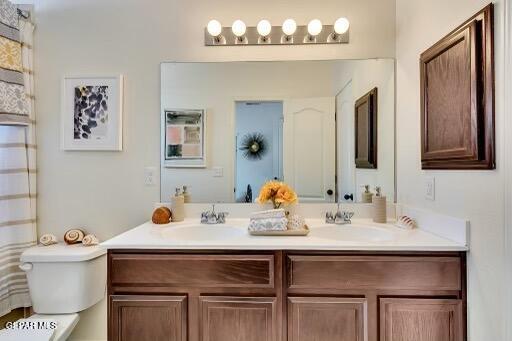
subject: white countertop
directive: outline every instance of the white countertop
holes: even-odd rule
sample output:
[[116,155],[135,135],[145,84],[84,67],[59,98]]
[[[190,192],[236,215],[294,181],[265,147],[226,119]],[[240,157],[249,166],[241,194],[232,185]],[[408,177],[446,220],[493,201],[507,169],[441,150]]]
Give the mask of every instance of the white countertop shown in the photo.
[[402,230],[391,224],[377,224],[368,219],[354,219],[352,225],[326,225],[321,219],[305,219],[311,231],[308,236],[285,237],[281,236],[251,236],[247,231],[248,219],[228,219],[225,225],[201,225],[198,219],[188,219],[180,223],[172,223],[164,225],[156,225],[150,222],[145,223],[104,242],[100,245],[108,249],[155,249],[220,250],[313,250],[412,251],[468,251],[467,246],[420,229],[408,230]]

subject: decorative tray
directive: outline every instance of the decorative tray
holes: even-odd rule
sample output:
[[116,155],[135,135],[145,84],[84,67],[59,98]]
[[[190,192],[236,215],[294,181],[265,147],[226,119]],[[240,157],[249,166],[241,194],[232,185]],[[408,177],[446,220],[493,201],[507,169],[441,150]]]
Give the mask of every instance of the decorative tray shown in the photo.
[[275,231],[248,231],[250,235],[259,236],[306,236],[309,234],[310,230],[306,224],[302,229],[289,230]]

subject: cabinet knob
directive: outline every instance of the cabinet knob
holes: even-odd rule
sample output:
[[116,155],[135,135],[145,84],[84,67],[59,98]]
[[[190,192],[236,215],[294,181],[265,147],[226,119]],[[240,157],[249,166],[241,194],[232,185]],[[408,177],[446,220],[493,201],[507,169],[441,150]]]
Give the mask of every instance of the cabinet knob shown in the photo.
[[332,196],[334,192],[333,191],[332,189],[328,189],[327,191],[327,195]]
[[351,194],[346,194],[344,195],[344,199],[348,201],[349,200],[353,201],[354,200],[352,192]]

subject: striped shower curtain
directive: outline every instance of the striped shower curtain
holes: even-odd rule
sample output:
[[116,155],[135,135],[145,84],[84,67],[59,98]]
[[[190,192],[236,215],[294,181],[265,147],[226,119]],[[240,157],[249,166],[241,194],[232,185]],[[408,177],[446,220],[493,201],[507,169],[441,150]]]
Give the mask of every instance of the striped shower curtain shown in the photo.
[[18,18],[17,8],[6,0],[0,0],[0,317],[18,307],[29,307],[31,303],[25,273],[18,268],[20,255],[27,248],[36,244],[36,153],[34,99],[33,93],[32,50],[33,25],[29,22]]

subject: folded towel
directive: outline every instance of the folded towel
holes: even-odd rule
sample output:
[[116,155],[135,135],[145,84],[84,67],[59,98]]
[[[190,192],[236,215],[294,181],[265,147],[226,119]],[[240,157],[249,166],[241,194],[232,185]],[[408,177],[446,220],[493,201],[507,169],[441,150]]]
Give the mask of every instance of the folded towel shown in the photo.
[[250,220],[261,219],[282,218],[286,218],[286,213],[284,209],[274,209],[272,210],[268,210],[256,212],[250,214]]
[[249,231],[280,231],[287,230],[288,218],[269,218],[265,219],[259,218],[261,219],[251,219],[248,227]]
[[290,230],[300,230],[304,229],[305,224],[305,220],[302,216],[298,215],[292,215],[289,219],[287,227]]

